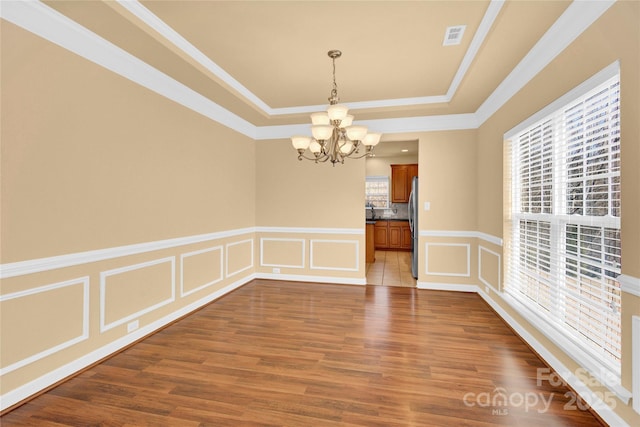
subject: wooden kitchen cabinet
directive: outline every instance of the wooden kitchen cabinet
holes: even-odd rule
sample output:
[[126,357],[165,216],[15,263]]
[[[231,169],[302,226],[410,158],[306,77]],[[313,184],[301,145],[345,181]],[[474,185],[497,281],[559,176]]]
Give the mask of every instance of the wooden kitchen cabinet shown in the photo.
[[408,222],[407,222],[401,226],[401,248],[411,250],[412,248],[412,240],[411,231]]
[[397,221],[392,221],[388,223],[388,244],[389,248],[393,249],[397,249],[401,248],[401,234],[402,236],[401,227],[401,223]]
[[375,225],[367,222],[366,227],[366,263],[371,263],[375,262]]
[[377,221],[374,226],[374,245],[376,249],[384,249],[388,248],[388,221]]
[[391,203],[408,203],[411,190],[412,177],[418,176],[418,164],[404,164],[400,165],[391,165]]
[[375,249],[411,250],[411,235],[408,221],[398,221],[392,220],[384,221],[377,221],[374,228],[374,233]]

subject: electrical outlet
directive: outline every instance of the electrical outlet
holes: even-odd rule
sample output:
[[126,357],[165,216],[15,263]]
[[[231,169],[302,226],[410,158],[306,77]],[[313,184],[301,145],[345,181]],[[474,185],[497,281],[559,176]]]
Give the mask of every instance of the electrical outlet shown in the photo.
[[275,274],[279,274],[280,272],[280,268],[273,268],[273,273]]
[[430,202],[426,201],[428,202],[424,202],[424,209],[425,211],[429,211],[430,209]]
[[485,286],[485,290],[487,294],[490,294],[490,288],[489,286]]
[[139,320],[135,320],[127,324],[127,332],[129,333],[139,328]]

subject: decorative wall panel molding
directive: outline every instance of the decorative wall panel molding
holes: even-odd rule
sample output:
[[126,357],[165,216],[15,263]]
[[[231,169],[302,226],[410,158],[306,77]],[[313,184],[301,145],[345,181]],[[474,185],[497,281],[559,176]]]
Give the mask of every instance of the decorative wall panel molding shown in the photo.
[[[251,269],[254,267],[254,239],[247,239],[241,241],[230,243],[226,245],[226,277],[230,277]],[[230,271],[229,263],[231,258],[236,257],[240,259],[242,255],[241,246],[250,246],[244,249],[245,251],[249,250],[248,263],[240,265],[237,269]]]
[[[213,285],[223,280],[223,250],[222,246],[217,246],[213,247],[190,252],[180,255],[180,296],[184,297]],[[202,258],[206,256],[208,259],[210,267],[211,268],[217,267],[217,272],[214,271],[214,277],[210,277],[207,281],[193,287],[185,286],[185,271],[188,271],[189,261],[184,262],[189,258]]]
[[[267,267],[301,268],[305,268],[305,261],[306,239],[280,238],[260,238],[260,266]],[[279,257],[285,256],[285,252],[282,247],[268,251],[265,249],[265,245],[268,249],[270,242],[276,242],[282,246],[285,242],[290,243],[289,247],[292,252],[298,251],[299,262],[293,263],[286,263],[288,261]],[[266,262],[265,258],[266,258],[272,262]],[[283,259],[279,262],[278,262],[278,258]]]
[[[138,318],[143,315],[175,301],[175,256],[159,259],[110,270],[104,271],[100,273],[100,329],[101,333]],[[167,298],[162,299],[149,306],[140,309],[134,312],[111,321],[107,323],[107,319],[108,282],[109,277],[125,274],[136,270],[145,269],[163,264],[170,263],[170,276],[167,281],[170,287]],[[136,288],[131,284],[132,291],[141,290],[146,285],[150,291],[152,289],[157,290],[160,284],[146,281]],[[146,296],[149,297],[149,292],[146,292]]]
[[87,354],[45,374],[38,378],[0,396],[0,412],[26,399],[82,370],[154,332],[180,318],[234,290],[256,278],[255,275],[248,275],[194,302],[175,311],[109,343]]
[[[470,262],[471,258],[470,254],[471,250],[471,245],[464,243],[425,243],[425,271],[427,275],[443,276],[466,277],[470,277],[471,273]],[[430,256],[430,247],[461,247],[465,248],[466,260],[465,259],[466,267],[465,265],[466,271],[463,273],[457,272],[438,271],[430,269],[429,254]]]
[[[359,271],[359,260],[360,256],[359,249],[359,240],[334,240],[312,239],[310,241],[310,268],[317,270],[351,271]],[[330,250],[332,254],[332,258],[335,258],[335,254],[338,250],[337,246],[342,245],[352,246],[352,249],[345,249],[345,258],[351,251],[353,266],[348,266],[347,263],[340,265],[331,265],[323,262],[322,256],[326,255],[321,246],[325,244],[332,244]]]
[[[482,246],[479,246],[478,251],[478,277],[481,282],[487,286],[491,286],[496,290],[501,290],[501,254],[490,250]],[[496,258],[497,266],[497,283],[492,283],[487,280],[483,275],[482,264],[483,266],[483,254],[489,254]]]
[[[76,286],[81,286],[82,298],[80,310],[81,316],[77,321],[80,326],[81,333],[50,347],[41,350],[23,359],[5,366],[0,369],[0,376],[1,376],[51,355],[64,349],[74,345],[89,338],[89,276],[78,278],[13,293],[7,294],[0,296],[0,308],[8,302],[23,298],[27,298],[45,293],[58,291],[64,288]],[[52,319],[56,310],[63,311],[67,313],[73,308],[69,304],[64,306],[50,306],[51,311],[50,323],[42,325],[42,329],[46,331],[48,326],[55,325],[56,319]],[[30,311],[25,311],[23,315],[33,318],[34,314]],[[2,345],[10,345],[5,334]],[[4,324],[2,328],[8,328],[12,326]],[[66,301],[71,304],[71,300]]]

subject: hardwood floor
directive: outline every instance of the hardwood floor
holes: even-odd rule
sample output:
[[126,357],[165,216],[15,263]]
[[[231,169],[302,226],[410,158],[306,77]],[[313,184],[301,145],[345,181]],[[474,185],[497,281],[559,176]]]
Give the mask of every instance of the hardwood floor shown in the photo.
[[601,425],[591,413],[571,408],[572,393],[566,388],[544,382],[536,384],[538,369],[546,368],[538,357],[503,323],[477,295],[401,287],[332,285],[255,280],[3,416],[0,420],[2,426],[261,426],[585,426]]
[[367,284],[371,285],[388,286],[395,286],[416,287],[416,279],[413,278],[411,271],[411,252],[405,251],[395,251],[375,250],[375,262],[366,264],[366,274]]

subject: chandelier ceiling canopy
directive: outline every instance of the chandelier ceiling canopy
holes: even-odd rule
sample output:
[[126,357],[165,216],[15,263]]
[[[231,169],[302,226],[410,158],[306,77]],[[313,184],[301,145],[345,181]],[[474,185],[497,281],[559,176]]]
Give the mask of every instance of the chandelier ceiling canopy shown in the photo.
[[339,104],[339,100],[335,75],[335,60],[343,54],[338,50],[330,50],[327,55],[332,59],[333,69],[333,85],[329,99],[329,105],[326,112],[311,113],[312,124],[311,129],[312,137],[298,135],[291,137],[293,147],[298,151],[298,160],[305,159],[315,161],[315,163],[323,163],[329,161],[335,166],[336,163],[344,163],[344,158],[351,158],[355,159],[372,155],[373,149],[379,142],[381,137],[381,133],[368,133],[367,127],[353,125],[354,116],[348,114],[348,109],[344,104]]

